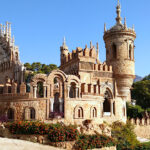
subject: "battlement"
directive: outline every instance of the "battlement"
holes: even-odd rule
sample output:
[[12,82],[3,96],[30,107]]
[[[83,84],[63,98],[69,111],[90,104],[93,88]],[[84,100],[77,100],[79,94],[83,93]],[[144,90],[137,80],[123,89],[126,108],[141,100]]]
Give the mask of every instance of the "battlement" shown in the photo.
[[96,50],[95,46],[92,45],[92,42],[90,45],[90,48],[87,47],[87,44],[83,50],[81,47],[77,47],[76,50],[72,50],[72,52],[70,52],[67,50],[68,52],[61,56],[61,65],[65,65],[64,64],[75,60],[78,59],[82,61],[86,61],[84,60],[85,58],[87,62],[91,62],[94,63],[97,59],[98,61],[98,53],[99,49],[98,51],[98,45]]
[[129,120],[131,121],[130,122],[134,125],[141,126],[145,126],[146,124],[146,126],[150,125],[150,118],[141,118],[143,119],[135,118],[137,119],[133,118]]

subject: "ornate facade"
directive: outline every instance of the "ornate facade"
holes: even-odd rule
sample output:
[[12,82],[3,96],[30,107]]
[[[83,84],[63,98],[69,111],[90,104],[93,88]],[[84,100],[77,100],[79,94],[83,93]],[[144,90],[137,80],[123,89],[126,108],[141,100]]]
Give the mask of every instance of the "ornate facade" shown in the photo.
[[117,12],[116,23],[111,29],[107,30],[105,24],[104,29],[104,38],[106,50],[106,61],[102,64],[99,59],[99,45],[93,46],[91,41],[89,49],[86,44],[84,49],[78,47],[70,53],[64,38],[63,44],[60,48],[61,65],[59,70],[55,70],[48,74],[36,74],[32,79],[30,83],[30,89],[27,93],[26,83],[23,82],[25,69],[19,60],[19,53],[18,49],[14,44],[14,39],[11,39],[11,29],[9,24],[7,23],[5,28],[1,26],[0,45],[0,116],[7,116],[9,120],[42,120],[46,121],[55,120],[60,120],[65,123],[80,124],[87,120],[92,120],[93,123],[112,122],[118,120],[126,122],[126,102],[131,100],[130,89],[135,77],[134,70],[134,42],[136,35],[134,28],[127,28],[126,19],[122,25],[120,14],[121,11],[119,2],[116,8]]

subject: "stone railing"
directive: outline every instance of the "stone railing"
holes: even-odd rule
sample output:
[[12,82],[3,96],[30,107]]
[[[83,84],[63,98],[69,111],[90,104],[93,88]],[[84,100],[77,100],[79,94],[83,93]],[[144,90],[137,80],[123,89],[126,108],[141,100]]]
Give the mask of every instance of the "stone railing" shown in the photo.
[[0,101],[5,100],[10,100],[23,99],[28,99],[30,97],[30,93],[21,94],[19,93],[13,94],[15,93],[10,93],[8,94],[0,94]]

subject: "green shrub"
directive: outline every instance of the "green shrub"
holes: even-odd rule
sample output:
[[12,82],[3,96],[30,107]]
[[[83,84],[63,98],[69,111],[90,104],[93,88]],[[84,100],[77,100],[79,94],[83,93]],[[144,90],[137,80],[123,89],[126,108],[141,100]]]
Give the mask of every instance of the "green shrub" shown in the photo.
[[118,122],[114,122],[112,125],[112,136],[115,140],[116,138],[117,144],[117,150],[129,149],[131,146],[135,146],[138,142],[139,143],[136,138],[136,136],[134,132],[134,127],[128,120],[126,124],[122,123],[117,121]]
[[97,148],[108,147],[115,146],[115,142],[112,138],[105,135],[80,135],[78,140],[76,141],[74,149],[75,148],[77,150],[83,150]]
[[142,106],[137,105],[133,106],[134,105],[127,104],[127,115],[129,119],[132,118],[140,118],[141,120],[143,113],[146,111],[140,107]]

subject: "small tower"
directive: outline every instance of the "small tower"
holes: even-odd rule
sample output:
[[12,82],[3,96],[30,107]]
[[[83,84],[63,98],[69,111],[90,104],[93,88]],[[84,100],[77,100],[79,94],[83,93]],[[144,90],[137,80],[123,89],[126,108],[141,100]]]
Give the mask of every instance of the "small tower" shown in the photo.
[[119,1],[118,2],[116,9],[117,16],[116,19],[116,25],[114,26],[110,29],[105,32],[103,38],[105,42],[106,52],[106,61],[108,65],[112,65],[115,79],[116,79],[117,86],[118,92],[118,96],[121,97],[127,101],[129,101],[131,100],[130,95],[130,89],[133,83],[133,79],[135,78],[135,69],[134,64],[135,66],[134,57],[134,41],[136,37],[136,34],[133,29],[129,28],[127,28],[126,22],[126,18],[124,24],[121,23],[121,14],[120,16],[121,11],[121,7]]
[[60,62],[61,60],[61,65],[63,65],[67,56],[68,56],[69,51],[67,46],[66,43],[65,36],[63,40],[63,44],[60,48],[61,55],[60,59],[61,58]]

